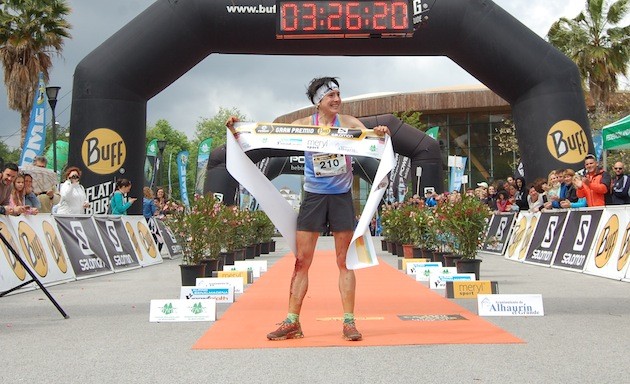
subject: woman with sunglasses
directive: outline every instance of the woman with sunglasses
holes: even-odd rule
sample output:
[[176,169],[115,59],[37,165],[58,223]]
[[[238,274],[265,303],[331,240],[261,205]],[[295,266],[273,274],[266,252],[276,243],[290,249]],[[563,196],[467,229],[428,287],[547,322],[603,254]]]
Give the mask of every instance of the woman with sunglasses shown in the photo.
[[66,169],[65,174],[65,180],[60,189],[61,198],[56,211],[57,214],[67,214],[69,215],[84,214],[89,205],[84,187],[80,183],[81,172],[79,168],[73,166]]

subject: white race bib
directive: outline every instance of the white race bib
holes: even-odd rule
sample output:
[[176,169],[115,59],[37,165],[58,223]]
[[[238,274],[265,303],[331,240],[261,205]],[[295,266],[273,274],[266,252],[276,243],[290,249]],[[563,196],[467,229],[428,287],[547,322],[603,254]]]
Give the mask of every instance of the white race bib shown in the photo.
[[313,167],[314,173],[316,177],[326,177],[339,175],[344,174],[347,172],[345,155],[341,154],[313,154]]

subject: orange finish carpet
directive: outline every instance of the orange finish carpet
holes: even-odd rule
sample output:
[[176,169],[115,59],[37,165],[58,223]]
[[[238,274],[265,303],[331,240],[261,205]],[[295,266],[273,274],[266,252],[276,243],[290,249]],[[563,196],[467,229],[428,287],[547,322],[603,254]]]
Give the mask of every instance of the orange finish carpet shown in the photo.
[[[309,273],[309,288],[300,317],[304,338],[294,340],[270,341],[266,339],[266,334],[274,330],[287,314],[288,292],[294,261],[292,254],[288,254],[278,261],[252,285],[248,286],[245,291],[194,345],[193,349],[238,349],[355,346],[376,346],[442,344],[484,344],[523,343],[520,339],[450,301],[427,287],[383,262],[378,266],[356,271],[357,289],[355,312],[357,327],[363,335],[363,341],[353,342],[344,340],[341,335],[343,313],[337,285],[338,274],[333,251],[317,251]],[[425,321],[402,321],[398,315],[413,315]],[[452,320],[441,320],[446,317],[438,315],[459,315],[466,319]]]

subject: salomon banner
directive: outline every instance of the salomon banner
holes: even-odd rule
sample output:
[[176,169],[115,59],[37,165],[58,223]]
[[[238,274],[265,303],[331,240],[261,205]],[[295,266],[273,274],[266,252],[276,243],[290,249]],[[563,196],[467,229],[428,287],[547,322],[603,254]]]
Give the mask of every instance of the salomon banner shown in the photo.
[[602,209],[595,209],[584,211],[569,211],[566,225],[554,259],[553,266],[561,268],[566,268],[582,271],[595,237],[596,232],[602,213]]
[[65,245],[70,261],[76,273],[78,279],[104,274],[113,273],[112,264],[102,243],[95,225],[91,216],[73,216],[55,215],[55,220],[59,229],[62,241]]
[[537,226],[528,249],[524,262],[542,264],[550,266],[553,260],[555,250],[558,245],[564,224],[567,215],[566,211],[542,212]]
[[115,271],[139,266],[138,257],[125,228],[121,216],[94,216],[94,220],[103,244],[109,257],[113,260],[117,260],[113,266]]
[[121,217],[127,233],[133,244],[141,266],[146,266],[159,263],[163,261],[146,219],[142,216],[131,216],[127,215]]
[[171,259],[183,256],[183,250],[181,246],[177,241],[174,235],[170,229],[166,226],[162,220],[156,220],[159,229],[163,240],[164,240],[164,246],[162,247],[161,254],[166,255]]
[[534,213],[524,212],[520,212],[516,221],[507,249],[504,256],[509,259],[523,262],[531,239],[538,222],[540,216],[540,212]]
[[616,207],[607,207],[603,212],[595,239],[595,244],[589,258],[588,258],[584,272],[590,274],[596,275],[618,280],[624,278],[628,269],[628,254],[630,253],[629,246],[630,218],[626,208],[622,206]]
[[48,214],[40,214],[38,215],[32,215],[10,216],[9,219],[14,231],[19,253],[35,273],[43,284],[48,284],[75,279],[75,272],[70,268],[66,251],[62,242],[53,217]]
[[516,213],[499,213],[492,216],[486,236],[482,248],[483,251],[502,255],[504,252],[508,243],[513,225],[515,221]]

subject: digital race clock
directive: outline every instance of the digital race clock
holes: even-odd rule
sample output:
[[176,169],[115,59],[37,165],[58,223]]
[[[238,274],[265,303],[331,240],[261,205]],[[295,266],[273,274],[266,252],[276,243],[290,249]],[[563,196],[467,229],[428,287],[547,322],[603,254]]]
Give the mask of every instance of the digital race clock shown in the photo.
[[277,38],[281,39],[292,38],[329,38],[411,36],[413,32],[411,1],[365,1],[361,0],[349,1],[325,1],[311,0],[307,1],[291,0],[278,0],[276,4],[277,22]]

